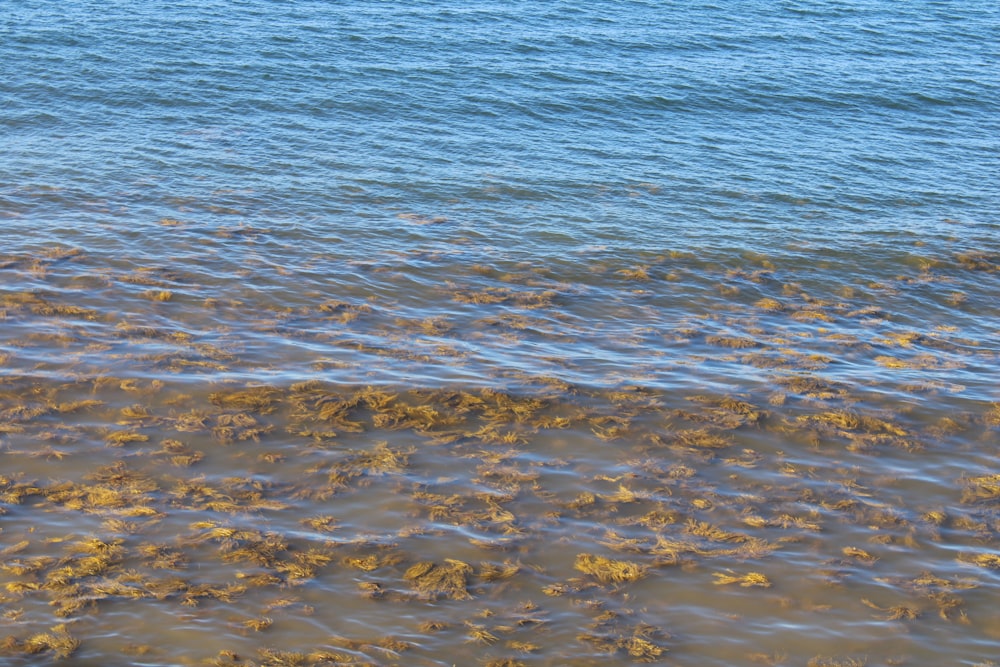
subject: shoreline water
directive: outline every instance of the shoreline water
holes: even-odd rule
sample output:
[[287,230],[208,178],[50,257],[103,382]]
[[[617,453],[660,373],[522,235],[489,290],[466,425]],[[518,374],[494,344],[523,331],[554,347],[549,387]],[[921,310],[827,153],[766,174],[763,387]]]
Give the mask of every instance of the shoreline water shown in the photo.
[[998,512],[1000,221],[998,11],[985,0],[930,5],[869,2],[695,5],[643,1],[463,6],[459,4],[184,2],[164,7],[122,2],[18,0],[0,19],[0,662],[13,665],[447,665],[770,664],[988,667],[1000,652]]
[[[251,287],[241,254],[213,253],[218,262],[162,267],[67,247],[4,256],[2,405],[4,605],[12,625],[4,651],[10,661],[35,652],[78,660],[232,664],[442,664],[440,660],[535,664],[651,661],[728,663],[781,658],[818,664],[900,660],[910,665],[960,654],[988,658],[995,619],[991,604],[997,561],[995,447],[1000,414],[990,374],[998,355],[982,312],[1000,276],[996,256],[924,244],[908,263],[855,266],[853,283],[826,280],[843,272],[793,256],[730,255],[728,263],[676,251],[637,266],[594,257],[588,265],[466,265],[446,254],[403,254],[330,279],[315,256],[301,267],[270,257],[273,274]],[[217,236],[226,248],[288,248],[280,232]],[[781,629],[789,624],[826,630],[801,638]]]

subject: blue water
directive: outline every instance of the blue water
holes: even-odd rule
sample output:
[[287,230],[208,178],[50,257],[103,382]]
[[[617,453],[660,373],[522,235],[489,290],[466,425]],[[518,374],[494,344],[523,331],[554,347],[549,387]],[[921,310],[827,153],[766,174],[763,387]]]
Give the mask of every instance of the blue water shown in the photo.
[[[668,664],[839,664],[985,665],[1000,655],[997,503],[1000,329],[1000,5],[993,1],[475,2],[0,0],[0,522],[1,608],[11,627],[0,654],[19,664],[60,653],[30,639],[62,623],[83,642],[70,659],[85,664],[239,663],[229,649],[258,664],[329,664],[317,653],[281,658],[266,651],[334,647],[370,664],[630,664],[648,635]],[[119,543],[104,578],[160,568],[200,584],[239,584],[227,552],[202,534],[206,520],[267,528],[299,552],[329,549],[333,563],[310,580],[250,589],[235,611],[218,602],[109,594],[107,580],[82,576],[76,593],[58,587],[58,568],[84,557],[86,536]],[[398,427],[363,410],[336,436],[308,419],[310,380],[348,396],[371,384],[451,415],[455,390],[543,397],[547,419],[468,407],[464,435]],[[523,569],[503,585],[484,577],[469,599],[379,601],[358,596],[358,582],[379,581],[391,597],[411,585],[405,573],[425,552],[475,563],[517,561]],[[155,481],[141,499],[159,518],[73,504],[60,484],[99,479],[127,464]],[[410,467],[322,495],[329,474],[314,457],[369,448],[417,446]],[[508,535],[479,515],[472,528],[427,514],[426,490],[512,512],[522,541],[498,555],[470,536]],[[590,552],[637,560],[650,573],[643,583],[573,589],[577,555]],[[671,561],[658,546],[705,524],[782,545],[775,551],[733,556],[710,538]],[[172,485],[218,482],[225,498],[258,502],[232,481],[244,475],[272,506],[244,513],[208,508]],[[218,392],[265,385],[273,402],[250,417],[225,403]],[[369,550],[401,556],[366,575],[345,566],[345,549]],[[521,639],[511,608],[539,604],[545,630]],[[340,521],[339,543],[302,528],[303,517],[331,514]],[[59,615],[48,602],[84,591],[96,597],[91,607]],[[184,553],[185,567],[148,565],[153,542]],[[766,572],[774,588],[720,585],[733,572]],[[381,631],[409,641],[409,652],[371,649]],[[240,619],[274,615],[274,628],[250,634]],[[505,641],[469,638],[480,624]],[[291,588],[296,605],[270,605]],[[114,441],[124,428],[148,439]],[[701,428],[725,438],[704,446]]]
[[[236,207],[251,224],[283,224],[383,238],[381,224],[401,210],[448,218],[496,238],[534,243],[530,252],[545,253],[547,244],[606,242],[649,245],[707,230],[737,239],[801,235],[829,238],[870,230],[933,230],[945,217],[995,232],[1000,170],[1000,20],[995,2],[954,3],[805,2],[717,4],[661,3],[232,3],[6,2],[0,37],[3,151],[0,173],[4,212],[49,225],[54,217],[86,226],[94,202],[102,202],[123,225],[135,226],[185,207],[196,220],[217,221],[207,206]],[[630,198],[644,184],[656,191]]]

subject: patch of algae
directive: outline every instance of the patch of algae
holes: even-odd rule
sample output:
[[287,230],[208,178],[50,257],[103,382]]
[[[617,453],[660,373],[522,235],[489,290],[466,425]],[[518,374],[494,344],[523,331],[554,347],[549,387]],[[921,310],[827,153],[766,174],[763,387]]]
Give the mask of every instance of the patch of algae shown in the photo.
[[[2,617],[31,628],[2,641],[0,653],[72,657],[86,641],[69,633],[70,622],[95,620],[111,605],[141,614],[145,604],[210,614],[232,609],[225,623],[257,641],[249,654],[222,650],[207,665],[396,664],[425,637],[455,635],[478,650],[479,663],[497,667],[558,659],[566,648],[549,641],[547,606],[588,610],[595,616],[576,641],[596,653],[639,662],[657,661],[685,646],[632,608],[644,582],[658,581],[667,569],[703,582],[705,595],[756,595],[787,577],[757,564],[798,543],[830,556],[813,574],[857,594],[853,611],[885,622],[970,624],[965,592],[987,587],[999,565],[994,505],[1000,496],[1000,477],[987,465],[954,480],[955,506],[907,507],[878,486],[895,482],[865,473],[862,463],[887,454],[908,460],[952,437],[989,438],[1000,425],[1000,403],[984,403],[926,426],[903,401],[882,400],[837,369],[844,359],[890,388],[892,374],[907,376],[900,392],[960,391],[959,386],[932,376],[988,359],[954,329],[893,330],[890,307],[872,301],[967,272],[982,280],[997,273],[996,254],[969,251],[946,258],[921,257],[909,276],[805,291],[809,281],[778,283],[773,260],[748,256],[748,268],[704,268],[692,254],[676,253],[604,270],[624,299],[658,298],[658,290],[702,278],[713,301],[705,315],[687,319],[664,336],[671,344],[714,347],[723,356],[691,353],[683,362],[714,362],[737,371],[725,392],[706,387],[683,396],[642,384],[641,372],[611,388],[580,387],[558,377],[511,373],[483,379],[481,386],[438,388],[357,386],[308,378],[294,383],[235,380],[276,375],[235,346],[161,318],[182,304],[218,319],[249,313],[246,303],[222,298],[187,304],[191,278],[169,269],[140,268],[91,276],[86,284],[124,287],[139,313],[121,319],[56,291],[7,291],[0,295],[0,321],[34,328],[0,352],[6,374],[0,383],[0,450],[7,464],[0,478],[0,514],[80,523],[78,534],[46,536],[52,530],[0,532],[1,602],[41,603],[47,614],[9,607]],[[266,305],[250,326],[290,338],[342,335],[341,348],[390,359],[427,360],[412,335],[435,338],[437,353],[461,363],[468,332],[449,316],[395,317],[390,306],[332,299],[325,293],[306,305]],[[453,309],[479,314],[476,325],[510,343],[535,338],[561,343],[588,330],[556,310],[587,288],[557,281],[556,272],[522,267],[511,273],[480,266],[468,285],[445,284]],[[421,620],[407,638],[331,638],[320,648],[278,649],[277,630],[286,619],[316,611],[302,599],[340,576],[365,604],[388,605]],[[892,572],[887,554],[953,539],[966,578]],[[136,373],[73,368],[64,380],[25,365],[40,346],[95,355]],[[406,515],[405,525],[366,533],[337,501],[390,497]],[[80,250],[57,248],[30,256],[6,258],[1,265],[43,281],[84,256]],[[395,338],[372,344],[350,330],[385,319]],[[941,307],[971,308],[972,283],[938,294]],[[811,667],[864,665],[863,658],[814,656]],[[269,232],[243,227],[222,230],[220,238],[253,241]],[[847,529],[867,540],[845,545],[828,538]],[[559,452],[539,452],[539,441],[557,435]],[[156,649],[132,644],[121,650],[137,657]],[[515,610],[500,608],[508,594],[524,601]],[[596,545],[624,556],[607,557],[584,551]],[[657,327],[645,325],[634,340],[648,340]],[[642,290],[625,293],[622,283],[641,283]],[[314,368],[343,369],[331,358]],[[552,531],[568,539],[552,550]]]

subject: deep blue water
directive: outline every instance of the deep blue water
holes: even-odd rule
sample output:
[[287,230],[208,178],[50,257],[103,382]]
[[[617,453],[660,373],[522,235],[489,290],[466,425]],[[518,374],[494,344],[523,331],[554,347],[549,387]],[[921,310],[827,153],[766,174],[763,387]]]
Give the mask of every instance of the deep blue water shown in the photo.
[[200,223],[221,224],[210,206],[237,208],[246,222],[334,231],[393,244],[382,232],[400,210],[447,218],[495,238],[532,244],[529,252],[546,254],[546,244],[655,244],[681,236],[778,237],[801,235],[829,238],[876,230],[934,230],[946,217],[995,234],[1000,166],[1000,12],[995,3],[780,2],[410,3],[321,2],[54,3],[6,1],[0,27],[0,125],[3,135],[0,183],[3,211],[14,223],[43,228],[61,220],[87,227],[98,201],[108,208],[115,224],[138,227],[182,209]]

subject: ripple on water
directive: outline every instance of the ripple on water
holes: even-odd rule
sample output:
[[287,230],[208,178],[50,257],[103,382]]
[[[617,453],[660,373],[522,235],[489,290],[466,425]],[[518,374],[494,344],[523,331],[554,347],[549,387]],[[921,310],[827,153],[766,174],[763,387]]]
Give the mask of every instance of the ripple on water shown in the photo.
[[997,365],[996,149],[995,11],[980,1],[931,8],[858,2],[731,13],[713,5],[676,9],[653,3],[479,7],[388,4],[236,6],[211,0],[171,7],[20,2],[0,20],[0,117],[6,149],[0,171],[0,515],[4,659],[19,665],[62,654],[80,663],[608,665],[647,661],[683,664],[991,664],[998,634],[995,441],[1000,420],[993,370]]

